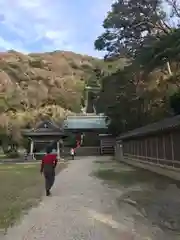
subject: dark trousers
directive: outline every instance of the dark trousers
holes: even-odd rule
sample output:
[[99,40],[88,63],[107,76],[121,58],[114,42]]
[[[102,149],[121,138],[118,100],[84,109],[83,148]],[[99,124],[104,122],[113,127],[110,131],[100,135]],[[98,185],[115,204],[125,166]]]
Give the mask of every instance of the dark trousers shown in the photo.
[[54,183],[55,179],[55,169],[53,167],[49,167],[49,170],[48,168],[44,171],[45,183],[45,187],[46,191],[50,191],[50,190],[52,187]]

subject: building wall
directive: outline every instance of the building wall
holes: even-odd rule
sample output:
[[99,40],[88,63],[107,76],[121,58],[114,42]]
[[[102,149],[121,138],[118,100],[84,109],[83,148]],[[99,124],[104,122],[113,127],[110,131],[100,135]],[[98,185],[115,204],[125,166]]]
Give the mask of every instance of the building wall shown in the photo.
[[100,144],[99,133],[97,132],[86,132],[83,134],[85,134],[83,142],[83,146],[98,146],[99,148]]
[[[122,153],[123,159],[128,159],[132,161],[142,163],[161,166],[166,167],[170,169],[176,169],[174,168],[180,169],[180,130],[174,130],[170,132],[165,132],[159,133],[155,135],[149,136],[149,135],[142,137],[138,137],[134,139],[130,140],[131,139],[122,141]],[[117,149],[119,144],[117,142]]]

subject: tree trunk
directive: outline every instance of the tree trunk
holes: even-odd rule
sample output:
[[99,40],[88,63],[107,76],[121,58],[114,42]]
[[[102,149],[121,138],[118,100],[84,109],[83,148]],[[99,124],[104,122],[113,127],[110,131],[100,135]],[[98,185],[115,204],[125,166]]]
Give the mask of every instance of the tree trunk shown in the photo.
[[168,72],[171,77],[172,74],[171,67],[169,61],[166,63]]

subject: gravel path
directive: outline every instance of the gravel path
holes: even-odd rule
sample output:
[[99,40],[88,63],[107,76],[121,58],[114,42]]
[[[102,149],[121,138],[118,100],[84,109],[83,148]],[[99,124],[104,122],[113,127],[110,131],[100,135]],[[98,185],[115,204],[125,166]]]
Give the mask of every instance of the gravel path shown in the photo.
[[79,160],[72,161],[67,168],[57,176],[55,185],[52,192],[52,197],[45,197],[39,206],[31,210],[23,219],[20,225],[14,227],[9,230],[6,236],[1,239],[6,240],[42,240],[40,239],[47,240],[81,240],[85,239],[100,240],[147,240],[154,239],[143,234],[141,236],[136,233],[135,234],[133,218],[126,209],[119,211],[116,198],[121,194],[121,190],[117,190],[110,188],[91,174],[95,166],[96,157],[86,157]]

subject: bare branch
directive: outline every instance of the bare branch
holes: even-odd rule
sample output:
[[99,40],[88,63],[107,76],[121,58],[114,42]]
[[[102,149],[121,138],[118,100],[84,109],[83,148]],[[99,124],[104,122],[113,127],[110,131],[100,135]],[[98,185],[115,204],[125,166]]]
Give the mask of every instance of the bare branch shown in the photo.
[[172,15],[177,17],[180,18],[180,9],[179,0],[167,0],[165,1],[169,4],[168,5],[172,7]]

